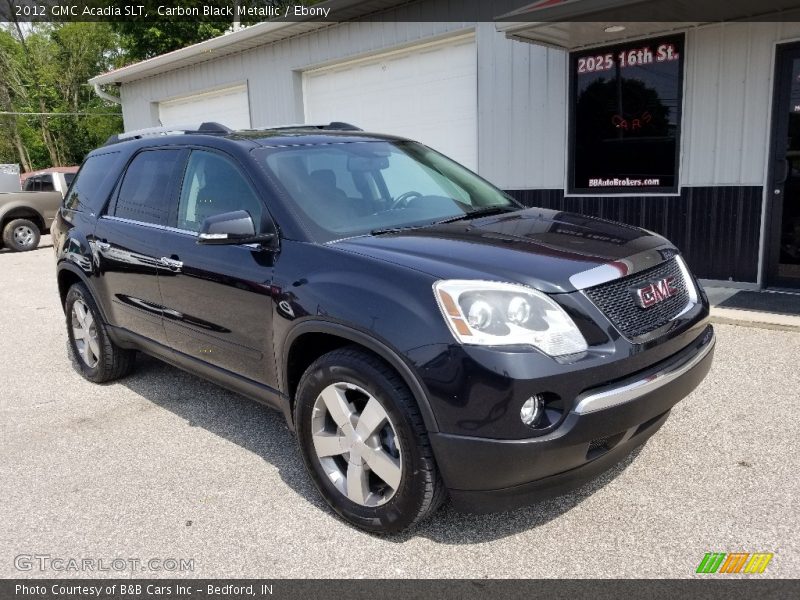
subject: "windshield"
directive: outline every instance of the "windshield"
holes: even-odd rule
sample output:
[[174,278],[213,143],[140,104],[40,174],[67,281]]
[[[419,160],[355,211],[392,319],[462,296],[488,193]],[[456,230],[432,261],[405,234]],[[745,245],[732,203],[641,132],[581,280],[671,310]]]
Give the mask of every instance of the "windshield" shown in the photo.
[[429,225],[444,220],[452,220],[476,211],[483,213],[493,208],[500,210],[516,210],[521,207],[511,198],[462,166],[421,144],[410,142],[373,141],[258,149],[253,154],[279,187],[317,241],[323,242],[392,229]]

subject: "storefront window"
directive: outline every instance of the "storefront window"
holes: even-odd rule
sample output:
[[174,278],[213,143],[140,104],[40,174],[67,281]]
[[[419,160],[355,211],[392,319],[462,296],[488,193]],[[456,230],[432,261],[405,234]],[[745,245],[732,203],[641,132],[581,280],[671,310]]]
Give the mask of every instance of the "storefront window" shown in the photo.
[[614,193],[668,193],[677,191],[681,110],[684,36],[677,35],[578,52],[571,54],[571,119],[569,192],[574,193],[605,194]]

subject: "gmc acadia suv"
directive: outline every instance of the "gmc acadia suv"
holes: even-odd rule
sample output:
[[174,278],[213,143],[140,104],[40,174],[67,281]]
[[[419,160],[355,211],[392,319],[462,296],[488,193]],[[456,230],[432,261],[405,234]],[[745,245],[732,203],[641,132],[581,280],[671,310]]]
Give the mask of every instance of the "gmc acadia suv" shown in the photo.
[[129,374],[139,350],[280,410],[297,435],[304,462],[322,497],[347,521],[372,532],[397,532],[430,514],[448,497],[460,509],[475,511],[507,510],[575,488],[621,460],[660,428],[673,406],[699,384],[711,366],[715,340],[705,295],[676,248],[655,233],[594,218],[523,206],[478,176],[424,145],[395,137],[365,133],[344,123],[234,132],[210,122],[190,131],[145,130],[117,136],[87,157],[52,227],[60,292],[71,350],[83,376],[98,383]]

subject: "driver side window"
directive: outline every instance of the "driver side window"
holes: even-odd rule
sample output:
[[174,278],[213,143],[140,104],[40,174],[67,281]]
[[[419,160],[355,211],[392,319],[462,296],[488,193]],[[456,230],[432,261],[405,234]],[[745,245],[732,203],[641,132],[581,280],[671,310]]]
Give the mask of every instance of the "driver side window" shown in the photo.
[[237,167],[229,160],[213,152],[196,150],[191,152],[184,176],[178,208],[177,228],[199,233],[204,220],[215,215],[244,209],[249,213],[257,227],[261,220],[263,205]]

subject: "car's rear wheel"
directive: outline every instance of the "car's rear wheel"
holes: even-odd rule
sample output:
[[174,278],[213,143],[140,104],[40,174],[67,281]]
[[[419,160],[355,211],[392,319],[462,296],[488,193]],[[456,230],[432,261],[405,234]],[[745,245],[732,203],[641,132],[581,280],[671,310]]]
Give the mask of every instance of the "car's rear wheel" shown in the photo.
[[70,348],[74,364],[85,378],[96,383],[108,382],[128,374],[134,368],[135,352],[118,346],[111,340],[98,308],[87,288],[82,284],[76,283],[68,291],[65,304],[66,321]]
[[439,476],[424,424],[413,396],[397,373],[380,359],[358,348],[352,347],[333,351],[321,357],[310,366],[301,379],[296,396],[295,419],[298,438],[305,463],[316,485],[329,505],[340,515],[354,525],[374,533],[395,533],[407,528],[422,519],[441,505],[445,491]]
[[31,221],[26,219],[15,219],[6,224],[3,230],[3,242],[5,246],[14,251],[22,252],[35,249],[39,244],[41,233],[37,225]]

